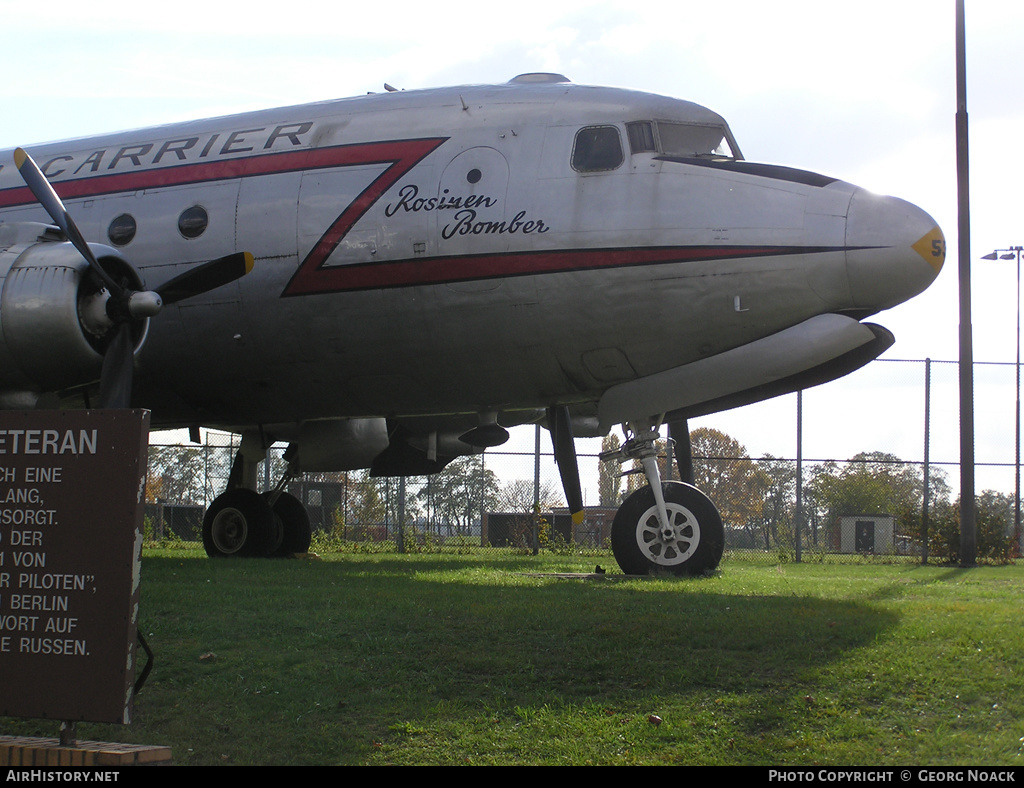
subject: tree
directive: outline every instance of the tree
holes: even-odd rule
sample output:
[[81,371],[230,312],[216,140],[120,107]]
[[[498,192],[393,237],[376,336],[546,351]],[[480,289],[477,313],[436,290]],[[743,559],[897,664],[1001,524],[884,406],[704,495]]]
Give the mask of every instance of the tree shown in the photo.
[[206,505],[207,464],[203,447],[169,445],[167,446],[150,446],[148,450],[148,461],[146,491],[146,501],[153,503],[160,501],[176,504]]
[[694,483],[714,502],[727,526],[746,527],[763,516],[764,495],[770,484],[769,479],[759,471],[757,464],[750,458],[745,447],[729,435],[713,428],[698,428],[690,433],[693,457]]
[[343,487],[341,496],[342,502],[334,516],[333,528],[338,529],[348,538],[363,540],[371,538],[375,532],[379,533],[387,518],[386,495],[382,495],[382,479],[370,478],[369,471],[362,470],[344,474],[341,483]]
[[796,496],[796,467],[794,462],[775,458],[767,454],[757,462],[757,471],[764,483],[761,517],[752,519],[752,530],[755,523],[761,528],[759,543],[766,549],[770,549],[782,541],[792,541]]
[[440,472],[429,477],[427,485],[413,496],[417,502],[422,504],[430,511],[432,519],[447,529],[448,534],[469,534],[474,523],[478,523],[482,511],[498,509],[499,499],[498,494],[499,486],[497,476],[484,467],[484,456],[480,454],[457,458],[449,464]]
[[[519,479],[506,483],[497,493],[497,508],[502,511],[532,515],[535,507],[535,493],[533,480]],[[564,501],[556,485],[549,481],[544,481],[540,483],[539,494],[539,506],[542,511],[565,506]]]
[[[1014,495],[987,490],[976,496],[976,555],[979,560],[995,563],[1010,563],[1014,556],[1013,524],[1014,520]],[[944,501],[938,505],[929,534],[929,555],[957,564],[960,559],[960,508],[958,500],[952,503]]]

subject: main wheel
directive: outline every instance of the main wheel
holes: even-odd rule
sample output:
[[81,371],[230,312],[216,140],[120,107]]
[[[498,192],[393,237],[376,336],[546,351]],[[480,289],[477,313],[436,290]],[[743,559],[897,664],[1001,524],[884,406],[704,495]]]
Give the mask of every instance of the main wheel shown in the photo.
[[724,528],[717,509],[707,496],[691,485],[678,482],[670,482],[662,484],[671,534],[663,534],[653,492],[648,485],[636,491],[623,502],[613,520],[611,539],[614,556],[625,574],[646,574],[659,569],[679,575],[697,575],[717,568],[724,549]]
[[204,547],[209,557],[241,557],[264,556],[279,542],[280,526],[267,503],[258,492],[242,488],[237,488],[227,491],[213,500],[204,517],[203,530]]
[[[282,537],[277,547],[272,551],[271,555],[277,557],[308,553],[311,542],[311,526],[309,516],[305,507],[298,498],[286,492],[281,492],[273,508],[273,513],[281,525]],[[264,497],[268,498],[271,493],[264,493]]]

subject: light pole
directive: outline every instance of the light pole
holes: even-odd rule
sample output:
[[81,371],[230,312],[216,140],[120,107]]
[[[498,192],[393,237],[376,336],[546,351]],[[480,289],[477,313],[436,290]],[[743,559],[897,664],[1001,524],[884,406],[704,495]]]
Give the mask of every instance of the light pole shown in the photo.
[[1020,452],[1021,448],[1021,401],[1020,390],[1021,386],[1020,363],[1021,334],[1020,329],[1021,299],[1021,254],[1024,250],[1023,246],[1014,246],[1007,249],[998,249],[986,255],[981,259],[992,260],[1000,259],[1007,260],[1016,259],[1016,357],[1015,368],[1016,390],[1015,425],[1015,500],[1014,523],[1014,542],[1015,548],[1019,553],[1021,540],[1020,474],[1021,462]]

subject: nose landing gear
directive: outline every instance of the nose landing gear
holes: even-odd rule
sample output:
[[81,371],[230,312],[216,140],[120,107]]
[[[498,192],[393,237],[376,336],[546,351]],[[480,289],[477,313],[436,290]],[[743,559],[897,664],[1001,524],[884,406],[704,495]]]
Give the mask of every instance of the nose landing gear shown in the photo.
[[[614,556],[625,574],[647,574],[653,571],[667,571],[677,575],[698,575],[717,568],[724,549],[724,529],[719,512],[707,496],[691,484],[679,482],[662,482],[655,446],[658,437],[657,424],[639,428],[630,423],[626,428],[627,440],[618,450],[601,456],[602,461],[640,460],[648,485],[634,492],[622,503],[613,520],[611,540]],[[690,458],[684,457],[682,462],[689,466]]]
[[615,516],[612,527],[612,550],[619,565],[626,574],[646,574],[660,569],[678,575],[697,575],[716,569],[724,550],[724,532],[720,516],[714,504],[697,488],[681,482],[665,482],[660,486],[669,524],[662,525],[653,489],[649,485],[636,491],[623,502]]

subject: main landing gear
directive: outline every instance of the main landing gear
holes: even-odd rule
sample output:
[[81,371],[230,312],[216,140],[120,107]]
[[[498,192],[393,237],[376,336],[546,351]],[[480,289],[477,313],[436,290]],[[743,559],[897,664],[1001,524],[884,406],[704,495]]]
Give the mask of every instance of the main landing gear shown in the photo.
[[[622,503],[613,520],[611,539],[613,552],[620,567],[626,574],[645,574],[662,570],[678,575],[698,575],[717,568],[724,549],[724,529],[718,510],[705,494],[688,482],[662,482],[655,446],[658,435],[657,425],[638,426],[632,423],[626,426],[627,439],[619,449],[601,456],[602,461],[640,460],[648,485],[634,492]],[[687,438],[679,442],[682,450],[678,457],[682,477],[692,479],[692,467],[686,423],[680,425]]]
[[213,501],[205,514],[203,526],[203,543],[208,557],[281,557],[308,552],[311,540],[311,528],[308,514],[299,499],[283,490],[284,485],[293,477],[290,469],[276,489],[259,494],[255,490],[255,461],[244,454],[244,447],[239,452],[232,467],[228,489]]

